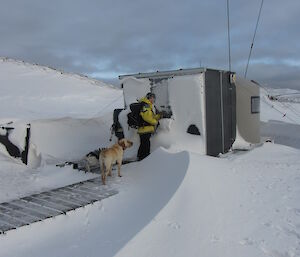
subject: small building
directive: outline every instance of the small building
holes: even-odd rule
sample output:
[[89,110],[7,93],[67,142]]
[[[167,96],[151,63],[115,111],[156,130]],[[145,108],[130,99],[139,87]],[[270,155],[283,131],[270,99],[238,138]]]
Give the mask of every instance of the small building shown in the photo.
[[202,146],[203,153],[213,156],[217,156],[221,153],[225,153],[229,151],[235,141],[237,132],[242,136],[244,140],[250,143],[257,143],[259,139],[259,90],[257,85],[251,82],[240,80],[236,80],[236,75],[234,72],[205,68],[193,68],[159,72],[131,74],[119,76],[124,94],[125,108],[142,97],[148,92],[152,92],[156,94],[156,101],[155,105],[159,111],[164,111],[172,114],[174,121],[170,130],[176,131],[176,134],[191,134],[196,137],[201,137],[203,143]]

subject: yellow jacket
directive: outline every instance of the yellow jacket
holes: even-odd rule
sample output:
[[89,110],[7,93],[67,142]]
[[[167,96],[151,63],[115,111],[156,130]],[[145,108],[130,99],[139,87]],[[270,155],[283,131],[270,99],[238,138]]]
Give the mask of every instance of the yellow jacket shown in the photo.
[[141,134],[150,133],[154,133],[155,129],[156,124],[157,125],[159,118],[160,120],[160,116],[159,114],[155,115],[152,109],[152,103],[145,97],[141,99],[140,102],[144,102],[145,104],[142,109],[140,113],[140,115],[145,122],[149,124],[142,126],[138,128],[138,133]]

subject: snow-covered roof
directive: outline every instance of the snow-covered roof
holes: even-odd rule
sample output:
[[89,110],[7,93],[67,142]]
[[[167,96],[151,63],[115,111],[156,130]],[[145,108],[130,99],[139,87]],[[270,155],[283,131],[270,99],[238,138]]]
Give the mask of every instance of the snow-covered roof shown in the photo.
[[164,71],[160,71],[145,73],[140,73],[124,75],[120,75],[119,78],[121,80],[127,77],[144,78],[168,78],[176,76],[190,75],[197,74],[204,72],[208,71],[206,70],[224,71],[226,70],[214,69],[202,67],[200,67],[198,68],[180,69],[176,70]]
[[176,76],[189,75],[198,74],[206,71],[208,69],[206,68],[201,67],[199,68],[181,69],[176,70],[164,71],[160,71],[145,73],[141,73],[124,75],[120,75],[119,78],[120,79],[127,77],[144,78],[167,78]]

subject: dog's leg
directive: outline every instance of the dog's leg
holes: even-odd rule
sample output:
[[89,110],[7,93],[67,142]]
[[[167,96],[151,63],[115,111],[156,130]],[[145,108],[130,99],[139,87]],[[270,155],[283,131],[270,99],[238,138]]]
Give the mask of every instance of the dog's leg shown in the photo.
[[106,177],[104,164],[102,159],[100,156],[99,160],[100,164],[100,169],[102,181],[103,185],[107,184],[105,182]]
[[111,164],[108,170],[108,176],[112,176],[112,172],[111,174],[112,170],[112,164]]
[[105,174],[106,173],[102,174],[102,181],[103,185],[106,185],[106,175]]
[[90,166],[87,160],[86,164],[86,168],[85,172],[90,172]]
[[103,183],[105,186],[106,182],[106,177],[109,175],[110,169],[108,165],[105,165],[105,171],[103,177],[103,179],[101,179],[105,182]]
[[120,173],[122,161],[120,160],[117,161],[118,169],[118,176],[121,177],[122,177],[121,173]]

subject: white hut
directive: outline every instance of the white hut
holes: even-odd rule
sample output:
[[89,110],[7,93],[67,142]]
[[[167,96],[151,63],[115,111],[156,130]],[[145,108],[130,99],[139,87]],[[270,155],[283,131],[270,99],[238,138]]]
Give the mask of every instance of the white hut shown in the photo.
[[[203,68],[196,68],[192,69],[184,69],[160,72],[131,74],[119,76],[124,93],[125,104],[125,108],[150,91],[156,94],[156,106],[159,111],[172,112],[172,125],[166,121],[162,121],[162,127],[154,138],[155,145],[169,146],[175,144],[179,145],[187,144],[192,147],[208,155],[217,156],[221,153],[227,153],[231,148],[236,138],[237,128],[240,136],[246,141],[251,143],[255,143],[259,141],[259,107],[257,104],[259,101],[259,91],[256,84],[243,80],[238,80],[238,85],[236,82],[235,73],[226,71]],[[166,131],[163,130],[165,124],[169,124]]]

